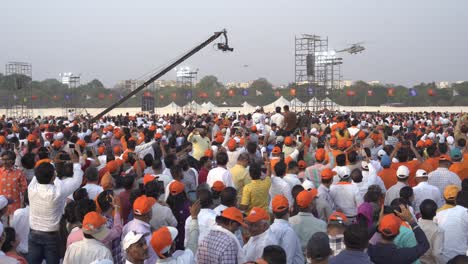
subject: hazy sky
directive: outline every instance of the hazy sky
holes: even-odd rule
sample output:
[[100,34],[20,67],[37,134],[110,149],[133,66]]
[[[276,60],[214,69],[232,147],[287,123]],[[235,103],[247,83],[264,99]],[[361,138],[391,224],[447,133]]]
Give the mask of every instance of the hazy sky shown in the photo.
[[[219,1],[190,0],[168,1],[155,0],[139,1],[94,0],[66,1],[31,1],[2,1],[0,9],[0,65],[13,61],[25,61],[33,64],[33,79],[57,78],[60,72],[81,73],[83,80],[100,79],[107,87],[111,87],[119,80],[135,78],[171,61],[209,36],[215,31],[226,28],[229,34],[229,41],[235,52],[231,54],[225,54],[208,47],[183,64],[199,69],[199,76],[214,75],[224,82],[235,81],[245,81],[263,77],[278,85],[294,82],[294,36],[304,33],[328,36],[330,48],[340,49],[353,42],[365,41],[367,49],[364,53],[356,55],[344,55],[342,74],[344,79],[357,80],[380,80],[385,82],[412,85],[420,82],[468,80],[468,1],[464,0],[399,0],[387,1],[365,0],[318,0],[263,1],[251,0]],[[175,79],[175,72],[170,73],[162,79]]]

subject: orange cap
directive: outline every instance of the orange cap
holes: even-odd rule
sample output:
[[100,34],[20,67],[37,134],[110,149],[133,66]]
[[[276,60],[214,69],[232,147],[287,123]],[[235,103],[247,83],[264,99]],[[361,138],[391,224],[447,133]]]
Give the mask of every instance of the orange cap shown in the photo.
[[6,143],[6,138],[2,135],[0,135],[0,145],[2,145]]
[[251,131],[255,133],[256,131],[257,133],[257,128],[254,124],[251,128]]
[[236,141],[234,140],[236,139],[231,139],[229,140],[227,145],[229,150],[232,151],[234,151],[236,149],[237,145]]
[[276,146],[272,149],[272,154],[280,154],[282,152],[280,147]]
[[333,175],[336,175],[336,172],[329,168],[326,168],[321,171],[321,175],[322,179],[328,180],[333,178]]
[[213,184],[212,189],[217,192],[221,192],[222,191],[226,188],[225,184],[221,181],[215,181]]
[[121,134],[120,130],[118,130],[114,132],[114,137],[118,139],[120,139],[122,136],[122,132]]
[[76,144],[83,148],[86,147],[86,142],[83,140],[81,139],[77,141]]
[[31,134],[27,136],[27,140],[28,142],[32,142],[37,141],[37,137],[33,134]]
[[221,216],[228,219],[238,222],[240,225],[245,226],[243,219],[243,216],[241,211],[235,207],[229,207],[221,212]]
[[154,175],[150,174],[145,174],[143,178],[143,184],[145,185],[150,182],[154,180],[156,177]]
[[150,243],[154,251],[161,259],[165,259],[164,253],[165,253],[170,250],[171,247],[178,234],[178,230],[176,228],[168,226],[164,226],[153,232],[150,242]]
[[123,166],[124,162],[122,159],[119,158],[115,160],[119,167]]
[[217,143],[221,143],[220,144],[224,142],[224,137],[221,135],[217,135],[215,139],[216,144]]
[[343,139],[338,140],[338,148],[341,149],[345,149],[346,147],[346,139],[343,138]]
[[351,147],[353,143],[352,140],[346,140],[346,148],[347,148]]
[[448,155],[444,154],[442,155],[440,155],[438,159],[440,161],[451,161],[450,157]]
[[163,128],[167,131],[169,131],[171,129],[171,125],[169,124],[167,125]]
[[151,209],[155,201],[154,199],[151,199],[145,195],[142,195],[135,200],[133,204],[133,211],[135,215],[144,215],[151,211]]
[[55,140],[52,145],[55,149],[58,149],[62,147],[63,146],[63,142],[58,140]]
[[349,220],[347,218],[343,213],[339,212],[336,211],[331,214],[330,215],[328,219],[328,221],[335,221],[343,223],[345,223]]
[[306,162],[304,160],[300,160],[298,163],[298,167],[301,169],[305,169],[307,166]]
[[268,221],[269,219],[269,215],[266,211],[266,210],[260,207],[253,207],[249,213],[249,215],[245,217],[245,221],[252,223],[254,223],[264,220]]
[[185,184],[181,182],[176,180],[171,183],[170,182],[169,191],[171,195],[177,195],[183,192],[185,188]]
[[419,140],[416,145],[416,147],[420,148],[424,148],[425,146],[425,142],[423,140]]
[[161,139],[162,138],[162,134],[160,133],[155,133],[154,138],[157,139]]
[[106,165],[106,167],[110,173],[112,173],[116,172],[119,168],[120,167],[116,160],[113,160],[109,161]]
[[454,200],[456,198],[459,191],[459,189],[457,185],[447,185],[444,190],[444,192],[443,194],[445,199],[448,200]]
[[361,141],[362,140],[366,138],[366,133],[363,131],[359,131],[358,133],[358,137]]
[[113,149],[114,154],[117,155],[121,154],[122,151],[121,147],[117,145],[118,146],[114,146]]
[[83,233],[87,234],[92,235],[97,239],[101,240],[103,239],[108,235],[109,231],[106,227],[105,225],[107,221],[105,217],[98,213],[94,211],[93,211],[86,214],[83,219],[82,225],[82,229]]
[[293,144],[293,140],[292,137],[288,136],[286,138],[285,136],[284,143],[285,145],[289,146]]
[[335,138],[331,138],[330,141],[330,145],[332,146],[336,146],[338,142],[339,141]]
[[98,149],[98,153],[99,155],[103,155],[105,151],[105,147],[103,146],[99,146]]
[[315,155],[315,159],[320,162],[324,160],[325,158],[325,149],[321,148],[318,148],[316,151]]
[[214,156],[213,151],[212,149],[208,149],[204,152],[204,156],[211,158],[213,158],[213,154]]
[[301,208],[307,208],[311,203],[317,195],[317,189],[313,189],[309,190],[304,190],[299,193],[296,197],[296,204]]
[[399,230],[401,225],[401,219],[393,214],[387,214],[381,219],[378,230],[379,230],[379,232],[387,236],[394,236],[399,234]]
[[152,124],[149,128],[149,131],[155,131],[157,127],[153,124],[153,126]]
[[287,199],[284,195],[277,195],[273,198],[272,203],[272,208],[273,212],[282,212],[289,209],[289,203]]
[[432,146],[433,142],[431,139],[426,139],[425,142],[425,146],[428,147]]

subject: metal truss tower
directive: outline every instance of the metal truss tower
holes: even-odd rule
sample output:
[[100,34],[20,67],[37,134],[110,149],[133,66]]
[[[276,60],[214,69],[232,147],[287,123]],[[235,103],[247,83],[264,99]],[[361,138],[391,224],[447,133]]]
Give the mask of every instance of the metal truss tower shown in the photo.
[[8,98],[6,98],[6,110],[7,117],[12,117],[19,118],[17,117],[29,118],[33,117],[32,92],[32,88],[31,84],[32,78],[32,66],[30,63],[20,62],[8,62],[5,66],[5,76],[10,76],[8,75],[14,76],[15,81],[13,87],[11,87],[12,93],[8,95]]

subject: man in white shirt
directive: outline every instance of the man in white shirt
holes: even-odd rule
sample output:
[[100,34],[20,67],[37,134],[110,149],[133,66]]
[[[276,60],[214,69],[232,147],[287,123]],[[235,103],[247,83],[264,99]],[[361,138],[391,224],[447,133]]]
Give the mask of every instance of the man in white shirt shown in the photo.
[[432,263],[436,264],[440,264],[444,263],[442,252],[443,252],[444,240],[445,235],[443,230],[432,220],[436,214],[437,208],[437,204],[433,200],[429,199],[423,200],[418,209],[421,213],[421,218],[418,220],[418,224],[424,232],[428,240],[430,245],[430,249],[420,258],[421,263],[426,264]]
[[271,124],[276,124],[279,129],[282,129],[284,125],[284,117],[281,113],[281,107],[276,107],[275,109],[276,113],[270,118],[271,120]]
[[289,205],[288,201],[286,197],[282,195],[276,195],[272,200],[272,209],[275,219],[270,229],[275,236],[280,246],[285,250],[287,259],[287,264],[302,264],[305,262],[300,240],[292,228],[290,223],[288,222],[289,216]]
[[[200,200],[201,209],[198,215],[198,221],[199,235],[198,242],[201,242],[205,236],[209,233],[210,229],[216,224],[216,218],[217,214],[212,208],[213,204],[213,200],[211,191],[207,189],[198,189],[197,192],[197,200]],[[189,238],[190,230],[190,224],[193,216],[189,216],[186,220],[185,225],[185,236],[184,243],[186,246]]]
[[148,246],[145,239],[145,234],[138,233],[131,231],[127,233],[122,242],[122,249],[125,253],[126,257],[126,264],[143,264],[148,257]]
[[408,181],[410,172],[407,166],[402,165],[398,167],[397,172],[397,183],[390,187],[387,191],[384,202],[384,205],[389,206],[393,200],[400,197],[400,191],[403,187],[408,186]]
[[226,187],[234,187],[233,181],[232,180],[232,176],[231,172],[227,169],[226,165],[228,161],[228,157],[226,153],[224,152],[220,152],[216,154],[217,167],[210,170],[207,176],[207,184],[211,187],[213,186],[214,182],[219,181],[223,182]]
[[64,257],[63,264],[86,263],[90,263],[97,260],[107,259],[112,261],[113,260],[111,251],[101,242],[108,235],[110,231],[106,226],[107,219],[103,216],[96,212],[89,212],[84,216],[82,229],[84,236],[83,240],[71,244],[67,249]]
[[103,193],[103,188],[99,185],[98,184],[99,177],[98,176],[98,170],[94,167],[88,167],[85,171],[84,176],[86,177],[87,181],[86,185],[82,187],[87,190],[89,199],[90,199],[94,200],[102,191]]
[[247,225],[248,230],[250,235],[248,242],[243,247],[246,261],[255,261],[262,257],[263,250],[266,246],[273,245],[279,245],[276,237],[269,228],[269,215],[267,211],[262,208],[258,207],[253,207],[248,216],[244,219]]
[[30,227],[30,231],[28,245],[28,256],[31,263],[41,263],[44,259],[48,263],[59,264],[59,227],[67,197],[73,193],[79,187],[82,182],[83,173],[80,166],[78,157],[72,153],[71,158],[73,165],[73,177],[60,180],[55,177],[55,170],[53,165],[49,163],[43,163],[35,168],[35,175],[28,187],[28,191],[30,203],[30,215],[29,219]]
[[[291,206],[294,202],[291,192],[292,188],[290,186],[283,178],[285,174],[286,170],[286,166],[284,162],[278,161],[274,167],[275,175],[271,177],[271,184],[269,192],[269,198],[274,197],[277,195],[281,195],[285,196],[288,200],[288,201]],[[270,202],[270,211],[272,207],[271,203]]]
[[442,206],[444,202],[441,194],[438,188],[429,184],[428,183],[428,174],[425,170],[419,169],[416,172],[415,181],[416,179],[417,185],[413,187],[414,197],[414,208],[416,212],[419,212],[419,207],[424,200],[429,199],[433,200],[437,204],[437,208],[438,207]]
[[439,167],[433,171],[428,174],[428,183],[432,185],[437,187],[442,194],[448,185],[455,185],[461,188],[461,181],[460,176],[449,170],[449,168],[452,164],[449,156],[444,154],[439,157]]
[[442,211],[438,212],[434,220],[445,233],[445,237],[443,251],[444,260],[447,262],[454,257],[458,255],[465,255],[468,250],[468,242],[467,238],[468,230],[468,191],[459,191],[456,200],[456,206]]
[[28,239],[30,230],[29,217],[30,212],[28,195],[28,191],[26,191],[23,196],[25,207],[15,210],[12,221],[11,225],[15,230],[17,235],[20,242],[17,248],[18,253],[25,255],[29,254],[28,253]]
[[299,179],[297,175],[299,171],[298,163],[295,161],[290,161],[287,166],[287,172],[283,179],[284,180],[290,185],[291,189],[296,185],[301,185],[301,181]]
[[340,167],[337,173],[340,180],[337,184],[330,186],[330,195],[335,203],[336,209],[342,212],[350,219],[354,219],[357,214],[357,208],[363,201],[359,193],[359,189],[351,183],[350,170],[346,167]]

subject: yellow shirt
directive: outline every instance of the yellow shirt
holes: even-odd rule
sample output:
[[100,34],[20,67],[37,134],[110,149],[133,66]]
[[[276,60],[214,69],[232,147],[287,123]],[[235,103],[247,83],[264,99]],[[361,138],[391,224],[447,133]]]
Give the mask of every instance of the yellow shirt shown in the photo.
[[268,211],[269,201],[269,191],[271,184],[271,177],[266,177],[265,179],[253,180],[248,184],[244,186],[241,202],[241,205],[247,205],[248,208],[247,215],[253,207],[260,207]]
[[237,196],[239,201],[242,197],[242,194],[244,186],[251,182],[251,177],[250,179],[249,171],[244,167],[242,165],[236,164],[235,166],[230,169],[232,176],[233,183],[238,192]]
[[190,134],[188,138],[188,141],[192,143],[193,155],[193,156],[196,160],[200,160],[200,158],[204,156],[205,152],[210,146],[210,139],[207,137],[201,137],[200,135]]

